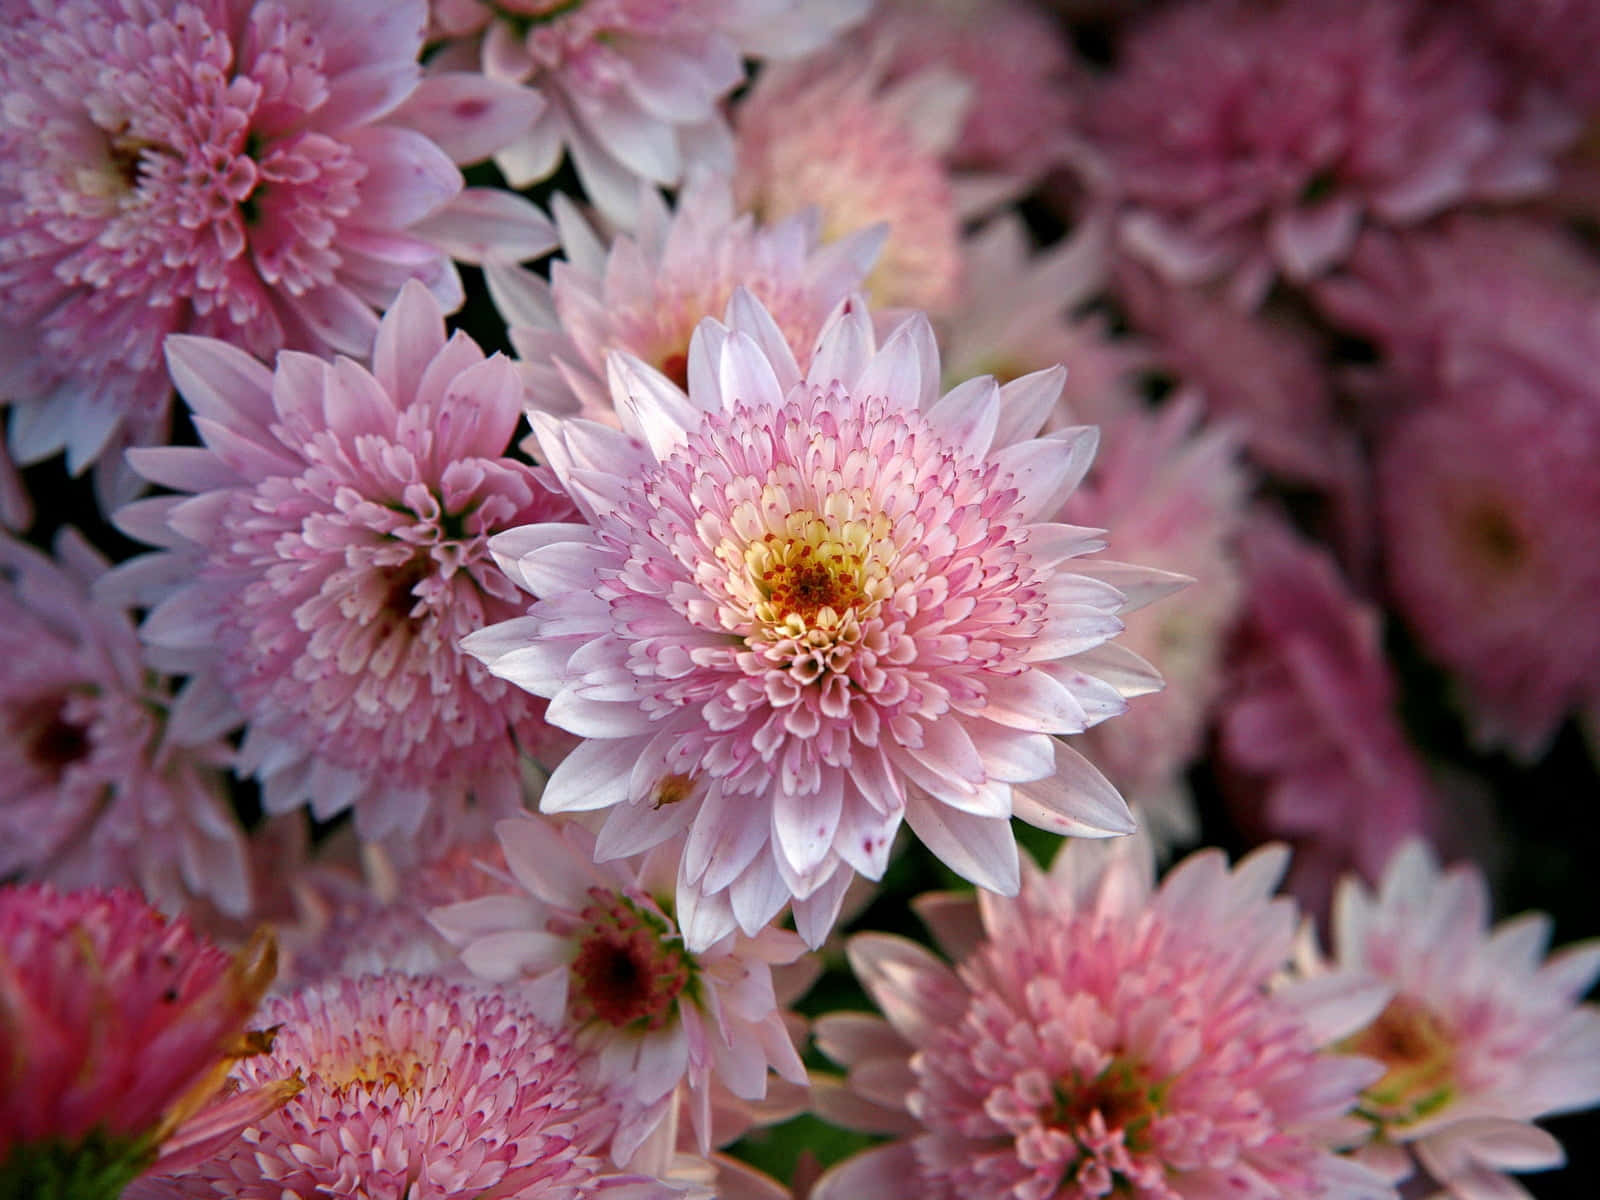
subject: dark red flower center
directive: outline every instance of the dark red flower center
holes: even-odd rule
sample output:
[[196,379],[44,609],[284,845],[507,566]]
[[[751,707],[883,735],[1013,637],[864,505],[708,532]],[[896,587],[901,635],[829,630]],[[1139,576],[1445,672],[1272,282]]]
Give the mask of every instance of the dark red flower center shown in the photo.
[[637,1025],[647,1029],[658,1029],[671,1018],[679,996],[693,979],[693,964],[680,939],[665,918],[628,898],[596,888],[590,891],[594,902],[580,914],[587,923],[572,970],[574,1014],[578,1021],[599,1020],[618,1028]]

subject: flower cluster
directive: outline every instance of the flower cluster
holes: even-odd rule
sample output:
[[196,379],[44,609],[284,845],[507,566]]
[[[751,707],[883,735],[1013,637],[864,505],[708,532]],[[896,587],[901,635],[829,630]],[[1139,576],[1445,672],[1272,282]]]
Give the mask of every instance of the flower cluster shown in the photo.
[[1600,143],[1593,4],[1351,0],[0,0],[0,1169],[0,1196],[47,1200],[1089,1200],[1510,1200],[1533,1170],[1594,1193],[1600,1042],[1595,943],[1547,948],[1593,929],[1587,811],[1600,776],[1600,475]]

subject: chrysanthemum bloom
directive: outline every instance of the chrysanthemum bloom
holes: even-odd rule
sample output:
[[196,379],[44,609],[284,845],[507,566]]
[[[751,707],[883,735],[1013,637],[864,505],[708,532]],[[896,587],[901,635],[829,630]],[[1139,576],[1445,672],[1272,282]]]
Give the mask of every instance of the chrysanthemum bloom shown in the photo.
[[568,152],[586,196],[612,219],[631,224],[640,182],[675,187],[694,161],[726,163],[728,132],[718,104],[745,79],[742,57],[789,58],[815,50],[867,12],[868,0],[590,0],[553,4],[545,0],[431,0],[432,35],[447,42],[441,61],[458,68],[479,65],[488,77],[525,86],[547,102],[537,121],[500,147],[494,159],[514,187],[522,188],[552,175]]
[[1146,665],[1108,642],[1121,627],[1118,611],[1171,589],[1168,575],[1122,567],[1117,588],[1090,577],[1094,566],[1068,560],[1103,546],[1093,531],[1049,523],[1091,461],[1096,433],[1080,426],[1033,439],[1061,391],[1060,367],[1006,384],[980,377],[938,398],[939,361],[930,326],[920,313],[899,325],[880,347],[861,299],[846,300],[826,325],[803,375],[769,315],[742,290],[730,302],[731,327],[706,319],[690,344],[687,394],[640,361],[614,352],[608,363],[621,429],[533,414],[541,450],[590,523],[526,528],[496,539],[497,560],[539,600],[524,618],[471,635],[464,644],[496,673],[551,700],[549,720],[587,738],[552,774],[540,805],[551,812],[609,809],[599,847],[647,848],[687,829],[676,907],[691,951],[710,945],[737,925],[754,934],[792,898],[799,931],[812,946],[824,938],[854,871],[878,878],[903,819],[951,867],[987,887],[1014,893],[1019,880],[1012,814],[1059,832],[1107,835],[1132,828],[1123,801],[1079,755],[1049,735],[1078,732],[1125,709],[1125,696],[1159,686]]
[[31,462],[65,448],[73,472],[119,443],[145,444],[163,437],[171,389],[161,355],[162,338],[177,331],[220,337],[264,357],[286,346],[317,352],[364,353],[377,326],[373,307],[389,304],[406,278],[420,277],[452,308],[462,292],[448,255],[506,235],[513,254],[523,258],[551,248],[548,223],[518,197],[466,198],[452,157],[473,157],[487,127],[514,127],[532,120],[538,101],[486,80],[455,77],[418,88],[426,0],[361,0],[329,6],[310,0],[16,0],[0,32],[0,299],[0,394],[12,402],[11,445],[20,462]]
[[668,841],[635,860],[625,859],[630,847],[602,834],[599,844],[585,829],[529,816],[501,822],[497,829],[508,867],[521,893],[487,897],[435,910],[431,917],[441,932],[462,947],[462,959],[474,973],[500,984],[523,979],[527,997],[543,1021],[576,1028],[579,1045],[594,1058],[600,1078],[623,1094],[627,1106],[613,1146],[616,1160],[624,1163],[673,1110],[680,1080],[690,1088],[690,1112],[703,1154],[710,1147],[713,1076],[736,1095],[755,1100],[765,1095],[769,1065],[796,1084],[806,1078],[772,989],[771,966],[798,958],[804,947],[794,933],[769,927],[750,937],[735,930],[698,949],[687,945],[674,913],[673,894],[681,843]]
[[1158,846],[1196,839],[1200,829],[1183,774],[1200,755],[1214,702],[1223,690],[1222,656],[1227,633],[1240,605],[1241,582],[1230,544],[1240,527],[1247,480],[1237,460],[1238,442],[1229,431],[1198,427],[1199,405],[1192,395],[1175,398],[1158,414],[1131,412],[1103,426],[1101,453],[1082,486],[1068,500],[1061,515],[1074,523],[1116,530],[1118,553],[1193,579],[1180,595],[1130,615],[1119,643],[1154,664],[1164,677],[1164,690],[1134,706],[1120,719],[1099,726],[1085,734],[1084,752],[1123,793]]
[[417,831],[431,800],[454,802],[470,797],[489,811],[521,808],[518,750],[537,751],[547,734],[538,702],[494,679],[456,645],[466,632],[520,612],[519,592],[488,556],[487,536],[505,528],[564,518],[573,509],[528,466],[504,456],[521,414],[522,387],[514,364],[499,355],[487,359],[465,333],[447,340],[438,304],[420,283],[409,282],[379,328],[370,371],[348,358],[327,362],[294,352],[280,354],[275,372],[235,347],[213,339],[175,338],[167,345],[174,381],[192,410],[204,447],[135,450],[131,461],[150,480],[187,493],[134,502],[116,515],[124,531],[169,549],[120,568],[123,588],[158,602],[140,629],[145,639],[191,672],[213,675],[250,724],[239,760],[262,780],[265,806],[275,813],[307,802],[320,818],[354,806],[360,831],[369,839]]
[[1291,882],[1307,907],[1324,915],[1337,876],[1351,868],[1373,878],[1405,837],[1430,830],[1441,803],[1395,717],[1396,687],[1383,652],[1378,611],[1352,595],[1328,552],[1299,540],[1286,526],[1262,514],[1239,537],[1238,552],[1244,576],[1244,613],[1235,634],[1221,706],[1219,748],[1236,817],[1256,833],[1296,841],[1297,859]]
[[1016,213],[994,216],[962,243],[964,266],[959,297],[949,313],[936,321],[945,378],[950,385],[978,374],[990,374],[1003,382],[1061,363],[1069,366],[1061,403],[1080,420],[1101,422],[1143,405],[1136,373],[1151,363],[1150,345],[1137,338],[1113,336],[1104,314],[1088,308],[1106,290],[1111,228],[1104,212],[1089,216],[1065,239],[1041,253],[1034,253],[1025,223]]
[[941,311],[955,302],[961,274],[960,209],[945,156],[958,135],[971,91],[957,75],[933,67],[892,83],[886,82],[887,48],[882,42],[853,47],[766,69],[735,110],[736,146],[735,191],[741,205],[769,224],[814,207],[821,213],[823,239],[830,241],[884,222],[889,236],[864,288],[875,306]]
[[891,49],[889,72],[895,78],[913,75],[930,65],[952,70],[972,86],[972,101],[947,161],[957,168],[997,170],[1021,175],[1038,174],[1057,165],[1049,150],[1076,120],[1086,78],[1070,47],[1064,27],[1035,4],[1019,0],[893,0],[877,5],[869,36],[882,38]]
[[884,238],[881,226],[820,246],[814,211],[762,227],[749,214],[736,214],[726,176],[696,172],[680,193],[671,213],[653,188],[641,191],[636,227],[605,246],[560,195],[554,205],[566,257],[551,267],[550,282],[513,264],[492,264],[485,272],[491,292],[507,321],[510,340],[522,359],[531,404],[547,411],[616,423],[605,375],[605,355],[623,349],[686,387],[688,341],[701,318],[723,316],[735,287],[745,287],[768,309],[798,360],[808,355],[825,318],[842,299],[861,285]]
[[1423,0],[1297,0],[1264,6],[1244,0],[1192,1],[1158,10],[1138,23],[1125,39],[1118,67],[1092,104],[1089,134],[1110,159],[1129,208],[1123,227],[1125,245],[1169,277],[1187,282],[1230,274],[1237,299],[1253,306],[1279,271],[1298,282],[1315,277],[1346,255],[1363,224],[1410,225],[1463,202],[1523,198],[1554,182],[1551,159],[1577,132],[1570,114],[1541,106],[1476,37],[1459,6],[1435,6]]
[[1557,1167],[1563,1159],[1559,1143],[1532,1120],[1600,1104],[1600,1008],[1579,1002],[1600,973],[1600,943],[1591,940],[1545,958],[1551,923],[1543,914],[1530,913],[1489,928],[1489,895],[1481,872],[1464,864],[1443,871],[1424,842],[1406,843],[1388,863],[1376,896],[1354,877],[1341,881],[1334,913],[1335,958],[1341,967],[1373,974],[1393,986],[1396,995],[1373,1023],[1344,1043],[1350,1052],[1382,1060],[1388,1071],[1364,1092],[1359,1110],[1377,1136],[1362,1156],[1398,1179],[1411,1174],[1417,1164],[1452,1196],[1470,1200],[1528,1196],[1527,1192],[1500,1173]]
[[1428,655],[1455,674],[1458,697],[1480,742],[1503,745],[1529,759],[1542,751],[1569,712],[1600,706],[1600,631],[1592,617],[1600,567],[1593,536],[1600,516],[1600,394],[1589,371],[1575,396],[1553,386],[1553,375],[1509,357],[1465,371],[1435,403],[1408,415],[1384,435],[1378,451],[1379,504],[1387,581],[1401,613]]
[[0,878],[46,879],[62,887],[136,886],[160,906],[174,912],[195,896],[208,898],[230,916],[242,916],[251,905],[251,883],[242,830],[228,803],[226,766],[233,758],[206,687],[193,684],[175,696],[171,680],[151,669],[128,612],[95,599],[90,590],[109,565],[75,530],[58,535],[54,561],[21,543],[0,535],[0,740],[0,777],[5,795],[0,804]]
[[221,1153],[181,1174],[145,1181],[129,1191],[128,1200],[320,1200],[332,1196],[377,1200],[578,1200],[590,1197],[650,1200],[677,1194],[670,1186],[614,1173],[603,1157],[618,1116],[612,1096],[585,1079],[573,1041],[508,995],[427,977],[380,975],[341,980],[266,1002],[262,1018],[281,1026],[270,1053],[239,1064],[234,1076],[247,1086],[262,1077],[298,1071],[306,1088],[282,1109],[256,1123]]
[[0,1112],[0,1193],[10,1197],[117,1198],[126,1182],[156,1162],[175,1165],[236,1135],[244,1124],[280,1104],[297,1089],[287,1071],[257,1070],[248,1089],[218,1098],[231,1059],[257,1053],[268,1040],[244,1028],[274,973],[271,937],[257,938],[235,959],[200,937],[181,918],[170,922],[135,893],[119,889],[61,893],[46,885],[0,888]]
[[980,922],[947,903],[926,910],[954,969],[917,943],[889,935],[861,934],[850,942],[851,966],[888,1021],[861,1014],[829,1015],[817,1020],[818,1043],[829,1056],[849,1067],[854,1106],[831,1105],[839,1116],[858,1114],[906,1135],[834,1167],[812,1193],[814,1200],[966,1200],[971,1197],[1071,1200],[1117,1195],[1156,1200],[1249,1196],[1277,1200],[1394,1198],[1380,1177],[1334,1152],[1359,1124],[1347,1118],[1362,1088],[1382,1072],[1378,1064],[1329,1052],[1329,1044],[1370,1020],[1387,992],[1341,976],[1275,992],[1268,986],[1291,958],[1296,916],[1292,902],[1269,895],[1287,863],[1281,846],[1256,852],[1231,871],[1216,850],[1190,856],[1155,887],[1149,847],[1137,838],[1098,846],[1066,845],[1047,877],[1034,870],[1018,900],[978,894]]

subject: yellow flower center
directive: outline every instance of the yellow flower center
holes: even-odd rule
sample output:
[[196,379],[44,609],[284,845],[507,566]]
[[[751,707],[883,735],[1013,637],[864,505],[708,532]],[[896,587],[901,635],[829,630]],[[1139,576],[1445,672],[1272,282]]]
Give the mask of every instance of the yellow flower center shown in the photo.
[[1380,1061],[1388,1067],[1386,1074],[1363,1093],[1360,1111],[1372,1121],[1386,1125],[1410,1125],[1448,1105],[1455,1095],[1455,1043],[1447,1026],[1429,1008],[1401,994],[1368,1027],[1345,1042],[1344,1050]]

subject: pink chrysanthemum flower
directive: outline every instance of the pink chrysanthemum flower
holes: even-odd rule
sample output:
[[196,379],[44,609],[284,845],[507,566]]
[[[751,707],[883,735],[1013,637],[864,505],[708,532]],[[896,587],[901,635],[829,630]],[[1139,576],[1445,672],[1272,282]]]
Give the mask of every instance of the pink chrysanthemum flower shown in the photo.
[[931,68],[892,83],[886,81],[887,47],[870,43],[765,70],[735,111],[736,149],[735,191],[741,205],[769,223],[815,208],[819,211],[826,242],[886,222],[889,235],[864,287],[874,306],[943,311],[955,301],[961,277],[960,206],[944,156],[955,140],[971,89],[952,73]]
[[129,1200],[319,1200],[332,1196],[379,1200],[578,1200],[591,1197],[656,1200],[679,1193],[671,1186],[612,1172],[603,1157],[618,1116],[612,1096],[588,1082],[571,1039],[508,996],[425,977],[383,975],[341,980],[266,1002],[261,1017],[281,1026],[270,1053],[240,1064],[234,1075],[247,1086],[261,1077],[297,1071],[306,1088],[285,1107],[247,1129],[240,1140],[188,1172],[145,1181],[128,1193]]
[[361,832],[370,839],[417,831],[431,801],[475,801],[493,812],[522,807],[518,751],[538,752],[549,740],[538,702],[492,678],[456,645],[465,633],[520,612],[519,592],[488,557],[487,537],[503,528],[560,519],[573,510],[532,468],[504,456],[520,418],[522,389],[515,366],[499,355],[487,359],[465,333],[447,339],[438,304],[419,283],[411,282],[379,326],[371,371],[346,358],[327,363],[293,351],[280,354],[275,372],[234,347],[212,339],[173,338],[167,352],[177,387],[192,408],[204,447],[135,450],[131,461],[150,480],[188,493],[135,502],[117,513],[123,530],[169,549],[119,569],[124,588],[158,601],[140,632],[178,664],[215,677],[249,722],[240,765],[260,777],[269,812],[307,803],[322,818],[354,805]]
[[129,613],[94,598],[90,591],[109,565],[76,531],[66,530],[57,537],[55,562],[10,537],[0,536],[0,739],[0,772],[5,796],[0,805],[0,877],[51,881],[61,887],[134,886],[171,912],[202,896],[233,917],[242,916],[251,906],[251,881],[243,831],[228,805],[226,769],[233,757],[207,688],[195,683],[174,695],[172,681],[151,669]]
[[459,77],[418,88],[426,0],[359,0],[330,6],[310,0],[16,0],[0,29],[0,352],[0,394],[12,403],[11,446],[26,463],[65,448],[73,472],[119,443],[145,444],[163,436],[171,388],[161,356],[162,338],[177,331],[216,336],[265,357],[286,346],[317,352],[364,353],[376,326],[373,307],[390,303],[405,278],[420,277],[451,307],[462,293],[448,255],[505,234],[519,257],[550,249],[548,223],[517,197],[465,198],[452,153],[471,154],[485,127],[530,121],[538,101]]
[[1001,386],[981,377],[938,397],[939,354],[922,315],[903,321],[880,347],[859,297],[835,311],[803,375],[771,317],[742,290],[730,302],[731,327],[706,319],[690,344],[687,394],[640,361],[615,352],[608,362],[621,429],[533,414],[541,450],[590,523],[527,528],[498,538],[494,551],[509,573],[540,599],[525,618],[472,635],[465,644],[498,674],[551,699],[550,720],[589,739],[554,770],[540,803],[546,812],[610,809],[600,843],[647,847],[688,829],[676,904],[691,950],[706,947],[736,926],[757,932],[792,898],[801,936],[820,945],[854,871],[878,878],[902,820],[952,867],[985,886],[1014,893],[1019,878],[1011,815],[1062,832],[1104,835],[1132,828],[1123,801],[1085,761],[1050,734],[1074,733],[1124,710],[1126,696],[1153,686],[1109,641],[1122,626],[1117,613],[1168,588],[1166,575],[1121,568],[1117,590],[1073,558],[1102,546],[1094,532],[1050,522],[1091,461],[1097,436],[1081,426],[1034,438],[1060,394],[1060,367]]
[[287,1071],[258,1070],[249,1089],[218,1098],[231,1059],[258,1053],[269,1040],[244,1028],[274,973],[274,951],[270,936],[258,937],[234,959],[198,935],[183,918],[170,922],[135,893],[119,889],[61,893],[46,885],[0,888],[0,1111],[0,1187],[7,1196],[59,1195],[60,1179],[70,1175],[89,1195],[115,1197],[123,1184],[154,1163],[176,1165],[236,1135],[244,1124],[280,1104],[297,1090]]
[[877,6],[869,36],[880,38],[892,48],[889,72],[894,78],[911,76],[930,66],[951,70],[972,86],[972,101],[947,160],[957,168],[997,170],[1020,175],[1038,174],[1055,166],[1050,149],[1077,119],[1085,80],[1061,24],[1035,4],[1018,0],[890,0]]
[[1600,397],[1589,374],[1580,403],[1552,403],[1551,377],[1508,359],[1478,366],[1454,381],[1437,403],[1408,415],[1383,437],[1378,454],[1379,504],[1387,581],[1402,615],[1430,656],[1453,672],[1460,685],[1458,695],[1479,739],[1531,758],[1543,750],[1570,711],[1600,706],[1600,631],[1592,617],[1600,567],[1593,537],[1600,517]]
[[500,148],[495,160],[513,186],[521,188],[550,176],[568,152],[586,196],[613,219],[631,224],[640,181],[671,187],[679,183],[691,162],[726,161],[727,130],[718,105],[746,77],[741,57],[786,58],[811,52],[863,16],[869,0],[585,0],[556,4],[545,0],[431,0],[432,33],[448,43],[442,60],[458,68],[478,64],[489,78],[517,83],[538,93],[547,104],[537,120]]
[[723,316],[735,287],[745,287],[769,310],[797,359],[808,355],[825,318],[842,299],[861,285],[884,238],[880,227],[821,246],[811,211],[766,227],[735,211],[727,177],[697,172],[684,187],[671,214],[653,188],[641,192],[636,228],[605,246],[560,195],[554,202],[566,258],[553,264],[549,282],[513,264],[491,264],[486,273],[489,287],[509,325],[509,338],[522,359],[531,404],[547,411],[617,423],[605,377],[605,355],[612,350],[625,350],[685,387],[689,341],[701,318]]
[[1396,686],[1383,652],[1378,610],[1354,598],[1329,553],[1297,538],[1287,527],[1263,514],[1242,532],[1238,551],[1244,576],[1244,612],[1235,633],[1220,717],[1220,762],[1225,767],[1236,817],[1255,834],[1296,841],[1297,859],[1291,882],[1309,909],[1325,915],[1335,879],[1349,869],[1373,878],[1404,838],[1430,830],[1442,803],[1395,718]]
[[1346,1042],[1347,1050],[1383,1061],[1388,1071],[1365,1091],[1359,1110],[1377,1136],[1363,1157],[1402,1180],[1419,1165],[1448,1195],[1467,1200],[1525,1197],[1529,1194],[1501,1174],[1561,1165],[1562,1149],[1551,1135],[1530,1123],[1537,1118],[1600,1104],[1600,1008],[1579,1002],[1600,973],[1600,941],[1577,944],[1545,959],[1551,924],[1543,914],[1529,913],[1489,929],[1489,895],[1481,872],[1465,864],[1442,871],[1427,844],[1415,839],[1402,846],[1385,868],[1376,896],[1354,877],[1341,882],[1332,923],[1339,966],[1368,973],[1392,985],[1396,994],[1375,1021]]
[[1379,1176],[1334,1153],[1353,1129],[1348,1113],[1381,1066],[1326,1051],[1329,1043],[1368,1022],[1387,994],[1355,978],[1336,977],[1286,990],[1269,987],[1291,958],[1296,920],[1292,901],[1270,898],[1288,856],[1280,847],[1257,851],[1231,872],[1216,850],[1190,856],[1155,887],[1148,845],[1138,838],[1098,846],[1066,845],[1048,876],[1034,872],[1016,901],[978,893],[980,922],[947,902],[925,909],[956,967],[906,939],[869,933],[852,939],[849,953],[856,974],[888,1020],[845,1013],[819,1018],[816,1036],[825,1053],[851,1068],[846,1103],[834,1092],[833,1112],[907,1135],[830,1170],[812,1194],[815,1200],[966,1200],[971,1197],[1082,1200],[1116,1194],[1152,1200],[1247,1196],[1278,1200],[1394,1198]]
[[[735,930],[700,948],[687,946],[674,914],[673,892],[681,844],[669,841],[633,861],[593,861],[628,855],[630,846],[603,835],[599,842],[581,827],[527,817],[501,822],[496,829],[519,894],[486,897],[438,909],[431,916],[439,930],[462,947],[462,958],[474,973],[500,984],[521,979],[530,1003],[546,1022],[571,1026],[602,1080],[625,1096],[626,1108],[612,1150],[617,1162],[627,1162],[642,1142],[673,1112],[680,1081],[689,1087],[691,1116],[702,1154],[710,1146],[713,1078],[738,1096],[758,1100],[766,1094],[769,1065],[791,1082],[803,1083],[806,1076],[774,994],[770,967],[797,959],[804,947],[793,933],[769,927],[750,937]],[[662,783],[662,804],[679,803],[667,791],[671,781]]]
[[1092,104],[1091,138],[1109,156],[1128,208],[1122,229],[1126,246],[1168,276],[1185,282],[1231,274],[1237,299],[1253,306],[1279,271],[1299,282],[1316,276],[1346,256],[1364,222],[1405,226],[1468,200],[1506,200],[1525,197],[1554,182],[1551,159],[1577,132],[1570,114],[1541,105],[1480,43],[1456,6],[1431,5],[1422,0],[1300,0],[1264,5],[1242,0],[1189,2],[1157,10],[1134,27],[1124,42],[1119,66]]
[[1143,405],[1136,374],[1152,362],[1148,344],[1130,337],[1114,337],[1104,314],[1088,308],[1106,290],[1110,227],[1104,214],[1092,214],[1067,238],[1043,252],[1034,253],[1026,226],[1016,213],[994,216],[963,242],[964,270],[959,298],[949,315],[937,321],[945,379],[952,384],[979,374],[992,374],[1002,383],[1059,363],[1069,365],[1062,396],[1062,405],[1080,420],[1101,422]]
[[1230,545],[1240,527],[1247,480],[1237,460],[1238,442],[1229,431],[1199,427],[1199,406],[1193,396],[1181,396],[1157,414],[1131,412],[1103,426],[1101,453],[1083,485],[1069,499],[1061,515],[1075,523],[1116,530],[1118,553],[1193,579],[1179,597],[1130,614],[1120,644],[1157,666],[1165,682],[1163,690],[1133,706],[1123,718],[1099,726],[1085,734],[1084,752],[1124,794],[1158,847],[1197,839],[1199,826],[1183,773],[1200,757],[1213,706],[1223,689],[1222,657],[1226,636],[1241,603],[1241,583]]

